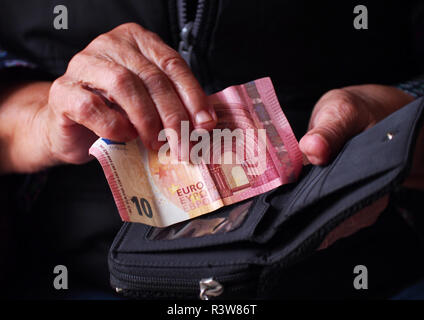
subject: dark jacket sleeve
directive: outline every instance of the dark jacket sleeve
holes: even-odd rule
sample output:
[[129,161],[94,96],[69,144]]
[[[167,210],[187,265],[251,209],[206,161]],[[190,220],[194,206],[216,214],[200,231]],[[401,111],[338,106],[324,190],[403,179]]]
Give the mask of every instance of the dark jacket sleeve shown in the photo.
[[416,98],[424,96],[424,2],[420,0],[421,1],[416,1],[411,10],[410,27],[411,32],[410,33],[411,38],[412,58],[414,60],[417,67],[417,76],[411,79],[407,79],[401,83],[397,84],[397,87],[408,93]]

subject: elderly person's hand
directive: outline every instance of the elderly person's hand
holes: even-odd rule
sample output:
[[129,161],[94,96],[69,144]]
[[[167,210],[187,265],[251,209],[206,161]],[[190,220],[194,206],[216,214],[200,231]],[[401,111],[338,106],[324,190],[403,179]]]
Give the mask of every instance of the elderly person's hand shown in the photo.
[[315,165],[325,165],[338,153],[343,146],[351,137],[372,126],[387,116],[413,100],[413,97],[397,88],[388,86],[371,85],[363,85],[353,86],[332,90],[323,95],[314,108],[309,125],[309,129],[305,136],[300,140],[300,147],[302,151],[311,163]]
[[[311,164],[318,165],[326,165],[336,156],[346,142],[355,135],[365,130],[405,105],[413,101],[413,97],[397,88],[388,86],[370,84],[347,87],[330,91],[322,96],[315,106],[310,120],[309,129],[300,142],[300,148]],[[328,235],[320,246],[320,250],[326,248],[339,239],[349,236],[364,227],[372,225],[388,204],[388,196],[385,196],[366,207],[341,224]],[[412,172],[404,184],[408,187],[424,189],[424,130],[421,130],[414,156]]]
[[[161,128],[173,128],[178,134],[182,120],[190,120],[193,125],[200,128],[211,129],[215,126],[217,120],[214,110],[208,106],[205,94],[185,62],[176,51],[167,46],[157,35],[133,23],[122,25],[107,33],[99,36],[85,49],[72,58],[65,74],[54,82],[50,90],[47,112],[51,128],[48,135],[52,155],[62,161],[73,163],[82,163],[89,160],[87,151],[94,139],[94,133],[98,136],[118,141],[127,141],[139,136],[147,148],[159,149],[158,135]],[[115,110],[108,107],[103,99],[93,92],[93,89],[118,106]],[[92,138],[85,139],[92,132]],[[171,148],[176,142],[170,142]]]
[[[325,165],[335,157],[343,146],[350,138],[372,126],[395,111],[414,100],[412,96],[399,89],[389,86],[369,84],[365,85],[350,86],[340,89],[331,90],[322,96],[315,106],[310,121],[308,131],[300,142],[300,148],[311,164],[318,165]],[[424,130],[421,130],[414,156],[414,161],[411,174],[405,183],[409,187],[424,189]]]
[[[11,137],[1,141],[0,148],[7,151],[9,159],[4,158],[0,168],[2,172],[21,172],[36,171],[48,166],[61,163],[81,164],[90,160],[88,149],[98,136],[117,141],[128,141],[139,136],[147,148],[159,149],[158,134],[162,128],[172,128],[179,134],[181,121],[188,119],[195,128],[212,129],[216,124],[217,118],[213,108],[209,106],[204,92],[185,62],[176,51],[169,47],[155,34],[134,23],[129,23],[120,26],[96,38],[82,51],[72,58],[65,74],[51,84],[47,82],[27,84],[14,87],[3,94],[1,118],[20,117],[21,124],[3,125],[1,134],[5,137]],[[172,151],[176,151],[178,141],[169,141]],[[27,113],[18,115],[21,111]]]

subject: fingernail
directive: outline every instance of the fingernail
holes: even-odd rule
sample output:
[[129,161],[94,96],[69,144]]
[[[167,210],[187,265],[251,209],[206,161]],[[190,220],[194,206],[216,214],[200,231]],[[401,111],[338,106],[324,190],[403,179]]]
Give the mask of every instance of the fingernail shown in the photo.
[[322,135],[318,133],[313,134],[309,135],[307,148],[306,153],[309,159],[313,164],[317,165],[321,165],[328,162],[330,156],[331,150],[330,152],[330,147],[327,141]]
[[200,125],[203,124],[213,121],[213,116],[212,118],[211,114],[204,110],[203,110],[199,112],[198,112],[195,117],[196,124]]
[[320,165],[322,162],[322,160],[314,156],[308,156],[308,159],[311,164],[316,165]]
[[209,112],[212,116],[215,121],[219,120],[217,118],[217,116],[215,110],[213,106],[212,105],[209,109]]

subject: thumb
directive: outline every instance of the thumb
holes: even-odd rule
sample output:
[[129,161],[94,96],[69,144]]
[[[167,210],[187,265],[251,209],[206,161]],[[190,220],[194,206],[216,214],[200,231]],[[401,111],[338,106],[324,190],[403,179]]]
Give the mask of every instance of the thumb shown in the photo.
[[370,117],[366,108],[362,108],[359,101],[355,102],[353,97],[341,90],[334,90],[335,92],[331,91],[322,97],[317,104],[311,117],[310,128],[304,137],[300,140],[299,145],[300,149],[312,164],[317,165],[325,165],[338,153],[343,146],[351,137],[364,130],[370,123]]

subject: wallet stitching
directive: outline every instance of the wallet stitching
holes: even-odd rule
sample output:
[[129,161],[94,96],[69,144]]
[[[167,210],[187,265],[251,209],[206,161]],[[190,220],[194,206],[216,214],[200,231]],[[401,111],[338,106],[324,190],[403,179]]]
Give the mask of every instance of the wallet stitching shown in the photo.
[[[303,183],[303,184],[295,194],[294,196],[293,194],[293,199],[290,203],[287,209],[285,210],[286,212],[283,216],[283,217],[287,217],[291,211],[291,210],[295,204],[296,201],[301,194],[303,194],[308,187],[312,188],[314,185],[318,183],[319,179],[324,173],[324,171],[320,171],[312,180],[308,185],[307,180],[306,178]],[[312,169],[310,174],[311,174],[315,171],[316,171],[321,167],[315,166],[314,167],[313,171]],[[305,201],[304,199],[303,204]]]
[[[333,170],[336,165],[340,160],[343,156],[345,150],[350,143],[346,143],[336,158],[333,162],[329,167],[327,171],[324,175],[324,177],[318,192],[318,198],[320,198],[322,194],[322,190],[328,177]],[[307,197],[309,197],[309,195],[312,191],[312,189],[311,189],[308,194]]]

